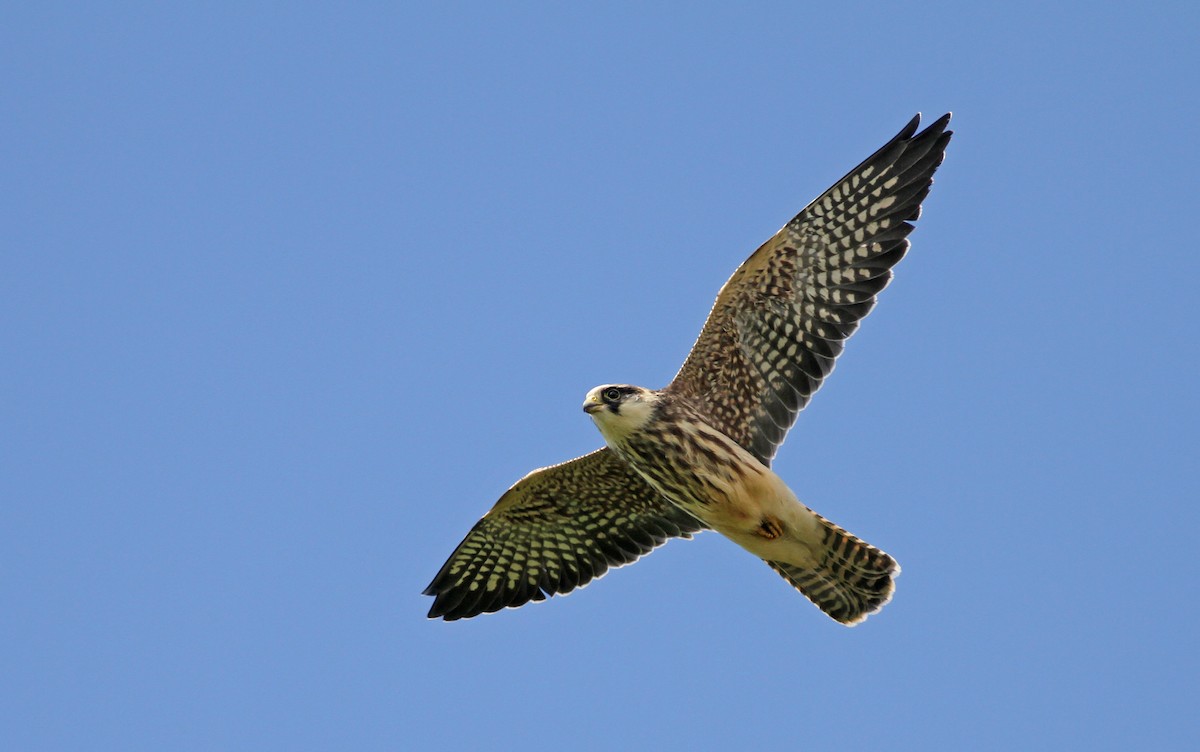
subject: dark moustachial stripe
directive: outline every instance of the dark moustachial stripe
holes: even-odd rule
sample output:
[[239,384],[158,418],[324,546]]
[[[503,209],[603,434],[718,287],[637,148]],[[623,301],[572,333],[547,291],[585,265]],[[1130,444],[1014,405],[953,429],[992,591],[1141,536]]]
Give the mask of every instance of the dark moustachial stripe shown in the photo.
[[[672,537],[688,537],[706,526],[686,510],[705,512],[698,505],[719,500],[757,467],[739,460],[739,446],[766,467],[798,414],[829,375],[845,344],[891,278],[893,268],[908,250],[908,239],[950,138],[948,114],[918,133],[919,117],[800,212],[744,262],[722,288],[697,341],[673,382],[655,396],[655,409],[641,430],[594,453],[531,473],[508,490],[464,538],[424,592],[434,597],[429,616],[455,620],[539,600],[580,587],[614,567],[631,562]],[[889,600],[898,568],[891,557],[820,517],[824,532],[821,558],[814,570],[773,561],[766,562],[834,619],[853,625]],[[599,396],[610,412],[621,417],[624,400],[645,391],[629,385],[612,385]],[[759,531],[766,538],[788,532],[766,518]]]
[[745,472],[734,453],[736,446],[731,440],[705,424],[697,413],[665,396],[661,394],[650,422],[614,449],[666,497],[685,508],[703,507],[713,500],[727,497],[727,489],[716,480],[731,481]]

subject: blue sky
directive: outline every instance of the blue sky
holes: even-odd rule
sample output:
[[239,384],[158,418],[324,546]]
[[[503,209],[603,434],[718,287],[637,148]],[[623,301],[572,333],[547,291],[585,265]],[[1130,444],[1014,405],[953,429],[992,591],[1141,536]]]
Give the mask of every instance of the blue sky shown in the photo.
[[[1181,1],[1139,10],[1103,3],[756,4],[736,10],[660,4],[453,6],[27,4],[5,10],[0,24],[2,233],[0,415],[0,726],[11,750],[569,749],[875,748],[882,749],[1195,749],[1197,732],[1197,376],[1195,215],[1200,11]],[[578,403],[599,382],[665,385],[683,360],[723,279],[783,222],[922,110],[929,119],[952,109],[956,134],[898,275],[780,451],[775,468],[812,507],[895,555],[904,568],[893,603],[858,629],[836,626],[752,557],[714,534],[672,544],[568,597],[455,624],[426,621],[422,589],[473,522],[526,471],[592,450],[601,440]]]

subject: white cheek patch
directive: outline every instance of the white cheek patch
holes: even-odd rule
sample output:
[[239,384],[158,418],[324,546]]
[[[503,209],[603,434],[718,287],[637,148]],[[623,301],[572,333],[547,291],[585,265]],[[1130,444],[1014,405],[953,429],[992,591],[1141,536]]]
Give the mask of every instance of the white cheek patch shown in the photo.
[[617,412],[613,412],[609,405],[590,414],[608,443],[620,443],[631,434],[641,429],[651,418],[655,405],[644,396],[629,397],[620,404]]
[[650,418],[653,411],[653,405],[641,399],[637,399],[625,402],[620,405],[619,415],[613,416],[630,424],[632,431],[642,427]]

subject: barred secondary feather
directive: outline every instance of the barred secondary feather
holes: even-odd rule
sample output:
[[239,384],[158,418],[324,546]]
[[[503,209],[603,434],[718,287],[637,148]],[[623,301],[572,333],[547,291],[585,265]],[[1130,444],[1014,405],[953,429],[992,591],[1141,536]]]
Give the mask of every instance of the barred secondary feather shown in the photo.
[[572,461],[534,471],[513,486],[472,529],[424,591],[434,597],[429,616],[457,620],[573,591],[615,567],[630,563],[673,537],[687,538],[704,529],[715,530],[757,556],[833,619],[851,626],[889,602],[899,568],[893,558],[810,510],[769,466],[797,415],[829,376],[846,343],[892,278],[892,269],[909,249],[909,237],[951,136],[948,114],[918,133],[918,115],[900,133],[807,206],[741,265],[723,286],[693,348],[675,378],[661,391],[617,383],[594,388],[583,402],[608,446]]

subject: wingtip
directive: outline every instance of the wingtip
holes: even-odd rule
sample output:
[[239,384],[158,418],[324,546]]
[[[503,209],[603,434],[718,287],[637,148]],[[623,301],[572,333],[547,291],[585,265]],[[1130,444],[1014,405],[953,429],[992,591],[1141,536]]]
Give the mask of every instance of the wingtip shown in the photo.
[[921,132],[920,136],[938,134],[950,137],[954,132],[946,129],[952,119],[952,112],[947,112],[932,122]]
[[431,605],[426,615],[426,618],[431,620],[443,618],[445,609],[441,608],[442,599],[436,597],[438,593],[434,592],[431,592],[429,588],[421,593],[426,596],[435,596],[435,600]]

